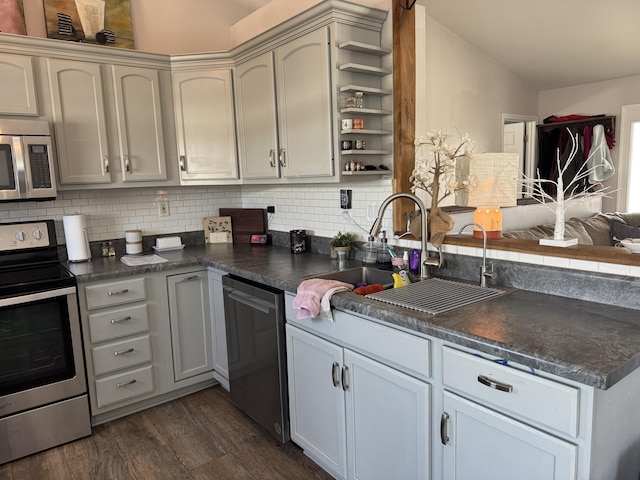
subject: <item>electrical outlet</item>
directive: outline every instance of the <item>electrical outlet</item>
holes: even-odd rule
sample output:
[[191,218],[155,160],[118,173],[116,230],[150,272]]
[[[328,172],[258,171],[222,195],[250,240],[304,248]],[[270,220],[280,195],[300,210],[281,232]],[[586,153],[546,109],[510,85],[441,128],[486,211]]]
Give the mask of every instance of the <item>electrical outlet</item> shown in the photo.
[[267,213],[273,213],[271,214],[275,213],[275,206],[267,206]]
[[159,201],[158,202],[158,216],[161,217],[167,217],[170,215],[169,212],[169,205],[167,200],[161,200]]
[[340,192],[340,205],[342,209],[351,209],[352,207],[352,190],[348,189],[341,189]]
[[367,206],[367,221],[373,221],[377,218],[378,212],[378,205],[375,203],[369,203]]

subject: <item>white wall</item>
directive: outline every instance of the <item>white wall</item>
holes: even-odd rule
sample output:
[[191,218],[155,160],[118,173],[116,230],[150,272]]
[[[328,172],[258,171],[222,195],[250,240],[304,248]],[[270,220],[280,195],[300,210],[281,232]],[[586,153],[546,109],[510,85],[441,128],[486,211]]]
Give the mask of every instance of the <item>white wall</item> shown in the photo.
[[416,82],[416,135],[435,129],[444,129],[455,134],[457,129],[461,134],[468,133],[476,143],[476,153],[502,151],[502,113],[537,116],[537,92],[517,76],[480,50],[426,14],[424,7],[416,5],[416,21],[417,25],[416,48],[417,75]]
[[[538,113],[540,120],[552,115],[582,114],[587,115],[604,114],[616,116],[619,123],[621,112],[621,106],[640,103],[640,76],[631,76],[622,78],[539,92],[539,98]],[[616,193],[611,193],[611,197],[603,199],[603,211],[616,211]],[[612,192],[616,190],[618,185],[618,174],[603,184],[610,187]],[[611,151],[611,156],[618,171],[618,150],[617,144]],[[615,137],[619,140],[619,127]]]

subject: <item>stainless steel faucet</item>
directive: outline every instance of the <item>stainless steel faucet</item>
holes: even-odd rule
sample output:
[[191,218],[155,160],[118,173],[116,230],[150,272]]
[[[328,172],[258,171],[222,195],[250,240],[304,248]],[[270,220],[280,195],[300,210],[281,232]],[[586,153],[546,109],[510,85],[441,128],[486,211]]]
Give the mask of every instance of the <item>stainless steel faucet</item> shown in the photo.
[[443,264],[441,255],[438,259],[429,257],[427,247],[428,239],[427,210],[422,201],[415,195],[407,193],[397,193],[389,196],[383,201],[379,209],[378,215],[371,228],[370,233],[371,236],[377,236],[382,227],[382,222],[385,211],[388,205],[395,200],[399,198],[405,198],[414,201],[420,210],[421,216],[421,267],[420,274],[421,278],[429,278],[428,266],[435,266],[439,267]]
[[493,265],[490,265],[489,269],[487,269],[486,262],[486,254],[487,236],[486,231],[483,226],[477,223],[472,222],[464,225],[459,230],[458,234],[461,234],[465,228],[471,226],[475,226],[479,228],[482,232],[483,236],[483,257],[481,270],[480,283],[480,287],[486,287],[486,278],[493,278]]

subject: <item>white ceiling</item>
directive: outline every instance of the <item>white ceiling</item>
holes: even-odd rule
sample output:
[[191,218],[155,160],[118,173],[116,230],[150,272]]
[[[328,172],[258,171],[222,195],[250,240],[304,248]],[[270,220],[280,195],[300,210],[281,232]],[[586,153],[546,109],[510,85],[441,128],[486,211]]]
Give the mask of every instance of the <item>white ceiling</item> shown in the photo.
[[542,90],[640,74],[640,1],[635,0],[418,0],[419,4],[425,6],[427,14],[477,47],[530,83],[535,89]]

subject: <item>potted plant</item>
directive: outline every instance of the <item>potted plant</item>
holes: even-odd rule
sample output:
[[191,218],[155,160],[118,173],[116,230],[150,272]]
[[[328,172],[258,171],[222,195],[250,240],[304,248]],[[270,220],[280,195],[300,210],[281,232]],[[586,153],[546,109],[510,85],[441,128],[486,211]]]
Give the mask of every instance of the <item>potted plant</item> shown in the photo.
[[331,254],[332,258],[335,258],[336,254],[335,252],[342,251],[349,252],[353,248],[354,250],[357,246],[355,234],[345,232],[345,233],[339,231],[338,233],[331,238],[329,243],[331,248]]

